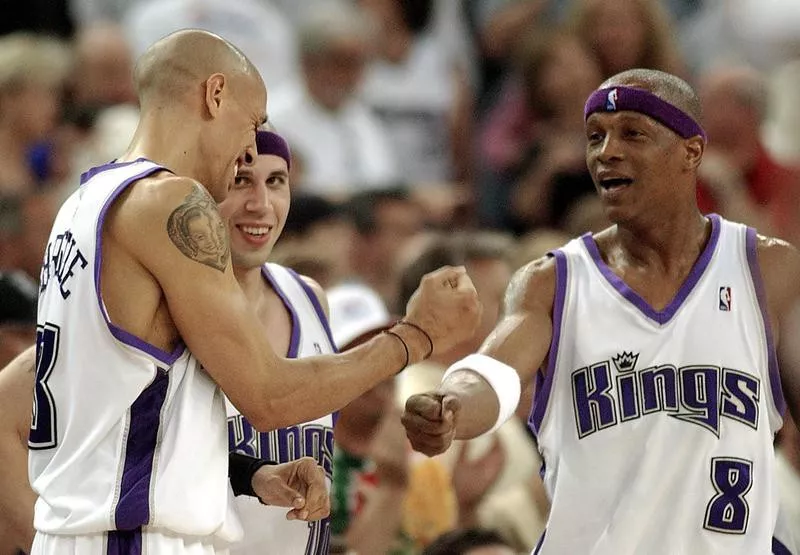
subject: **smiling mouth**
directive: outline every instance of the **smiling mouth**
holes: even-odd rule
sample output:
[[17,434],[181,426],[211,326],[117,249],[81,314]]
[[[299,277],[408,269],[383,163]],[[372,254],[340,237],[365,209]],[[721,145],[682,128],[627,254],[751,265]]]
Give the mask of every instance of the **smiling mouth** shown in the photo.
[[625,187],[632,184],[633,180],[629,178],[608,178],[606,179],[602,179],[599,183],[601,188],[608,190]]
[[270,232],[271,228],[266,226],[248,226],[238,225],[237,227],[245,234],[252,237],[260,238],[266,236]]

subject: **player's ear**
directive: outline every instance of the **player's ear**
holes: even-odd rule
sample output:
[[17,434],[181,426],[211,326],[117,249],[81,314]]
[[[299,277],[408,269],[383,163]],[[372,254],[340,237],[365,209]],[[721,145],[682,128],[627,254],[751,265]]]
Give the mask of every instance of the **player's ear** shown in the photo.
[[213,118],[217,117],[221,107],[223,94],[226,83],[225,75],[218,73],[214,73],[205,81],[205,104],[209,114]]
[[685,164],[688,170],[695,170],[699,167],[705,148],[706,144],[702,137],[696,136],[688,139],[684,140],[685,154]]

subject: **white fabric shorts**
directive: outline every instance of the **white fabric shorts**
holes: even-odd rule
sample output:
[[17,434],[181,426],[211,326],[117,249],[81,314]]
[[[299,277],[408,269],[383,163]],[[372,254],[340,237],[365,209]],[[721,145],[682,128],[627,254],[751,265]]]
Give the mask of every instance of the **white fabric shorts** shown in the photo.
[[228,546],[214,542],[213,538],[205,538],[171,535],[150,530],[129,532],[110,532],[99,534],[79,536],[56,535],[36,533],[30,555],[229,555]]

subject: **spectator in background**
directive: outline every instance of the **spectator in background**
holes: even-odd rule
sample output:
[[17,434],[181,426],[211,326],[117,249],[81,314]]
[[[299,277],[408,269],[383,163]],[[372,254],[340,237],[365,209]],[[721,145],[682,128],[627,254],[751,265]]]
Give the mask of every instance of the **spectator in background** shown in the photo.
[[362,281],[377,293],[388,306],[393,306],[397,295],[397,285],[394,271],[397,259],[407,242],[423,231],[425,224],[419,205],[410,195],[407,189],[402,187],[396,187],[386,190],[366,191],[353,196],[346,205],[346,211],[353,224],[355,231],[352,253],[352,279]]
[[271,121],[287,138],[293,149],[303,159],[304,167],[301,190],[326,195],[344,195],[366,188],[386,187],[397,178],[398,166],[382,123],[357,96],[365,66],[377,39],[366,16],[354,6],[340,2],[331,2],[308,16],[298,29],[302,82],[271,90],[269,101],[269,116]]
[[38,289],[41,266],[45,248],[60,199],[50,191],[33,194],[0,198],[0,256],[0,270],[20,273]]
[[184,28],[198,28],[218,34],[238,46],[254,64],[262,76],[269,91],[297,78],[296,37],[294,28],[281,11],[268,1],[256,0],[130,0],[122,22],[136,58],[142,54],[148,46],[169,33]]
[[333,479],[331,495],[331,518],[332,552],[391,554],[409,553],[409,540],[401,534],[404,502],[409,480],[409,449],[398,411],[394,404],[394,379],[388,379],[364,394],[339,411],[334,433],[336,445],[333,458]]
[[17,33],[0,38],[0,194],[29,194],[44,185],[42,177],[47,173],[40,168],[36,168],[32,159],[32,148],[49,139],[56,126],[61,110],[61,96],[63,83],[69,67],[70,55],[65,45],[55,39],[30,34]]
[[437,182],[464,181],[468,175],[468,146],[473,100],[468,78],[468,68],[460,53],[449,50],[435,27],[437,3],[433,0],[360,0],[360,4],[373,15],[378,23],[381,40],[377,42],[377,56],[367,66],[360,97],[378,116],[383,123],[397,159],[403,161],[403,178],[414,184]]
[[80,28],[74,39],[74,63],[73,70],[69,77],[68,86],[72,107],[74,111],[94,110],[118,104],[138,104],[133,85],[133,61],[131,48],[125,36],[123,28],[115,24],[99,22]]
[[515,551],[511,547],[499,534],[491,530],[475,529],[465,529],[447,533],[441,536],[423,551],[421,555],[514,555]]
[[0,325],[0,368],[4,367],[14,358],[32,344],[36,333],[36,315],[38,295],[38,286],[20,271],[0,272]]
[[[524,420],[512,419],[495,432],[466,442],[459,442],[437,459],[452,478],[452,487],[457,503],[459,526],[466,527],[480,525],[502,530],[505,538],[521,551],[528,551],[533,548],[544,526],[547,504],[543,486],[538,475],[541,463],[536,447],[526,429]],[[465,265],[484,308],[480,325],[471,339],[444,353],[435,355],[425,362],[411,366],[398,376],[397,400],[400,407],[412,395],[430,390],[440,383],[444,372],[450,364],[477,350],[499,318],[505,292],[514,269],[511,264],[514,242],[508,235],[477,231],[452,235],[434,233],[410,244],[404,254],[399,272],[400,290],[396,306],[404,306],[413,292],[413,282],[430,270],[445,265]]]
[[797,92],[800,88],[800,54],[794,59],[779,66],[769,76],[769,102],[768,119],[765,126],[765,136],[766,146],[775,156],[778,161],[791,164],[800,164],[800,104],[797,100]]
[[353,228],[341,205],[318,195],[300,193],[293,196],[293,208],[289,215],[280,242],[273,251],[272,260],[292,268],[299,273],[310,276],[327,289],[341,282],[351,275],[350,261],[352,256]]
[[686,72],[673,35],[670,14],[659,0],[575,0],[567,19],[589,50],[596,56],[603,80],[624,70],[636,68],[655,69],[683,76]]
[[763,126],[768,109],[768,93],[765,81],[756,70],[740,66],[711,70],[702,75],[699,81],[698,92],[702,102],[704,127],[708,135],[708,145],[700,169],[699,205],[703,212],[718,212],[725,217],[757,227],[761,233],[773,234],[795,243],[800,239],[800,169],[776,162],[764,145],[762,137]]
[[480,184],[480,196],[486,200],[480,204],[484,221],[520,232],[542,225],[559,226],[571,203],[583,195],[594,192],[585,162],[582,110],[585,99],[600,82],[600,72],[591,54],[574,34],[560,30],[536,32],[520,44],[515,60],[515,71],[529,116],[516,141],[508,146],[514,150],[507,159],[507,166],[501,171],[485,171]]

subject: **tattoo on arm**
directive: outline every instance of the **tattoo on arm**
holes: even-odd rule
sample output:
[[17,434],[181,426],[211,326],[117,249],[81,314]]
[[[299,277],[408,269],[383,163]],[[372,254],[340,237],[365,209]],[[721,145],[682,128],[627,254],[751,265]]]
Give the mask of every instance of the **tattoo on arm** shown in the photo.
[[223,272],[226,268],[230,257],[230,248],[225,223],[220,215],[215,202],[202,186],[197,183],[181,204],[170,215],[167,222],[167,230],[170,238],[183,254],[189,258]]

